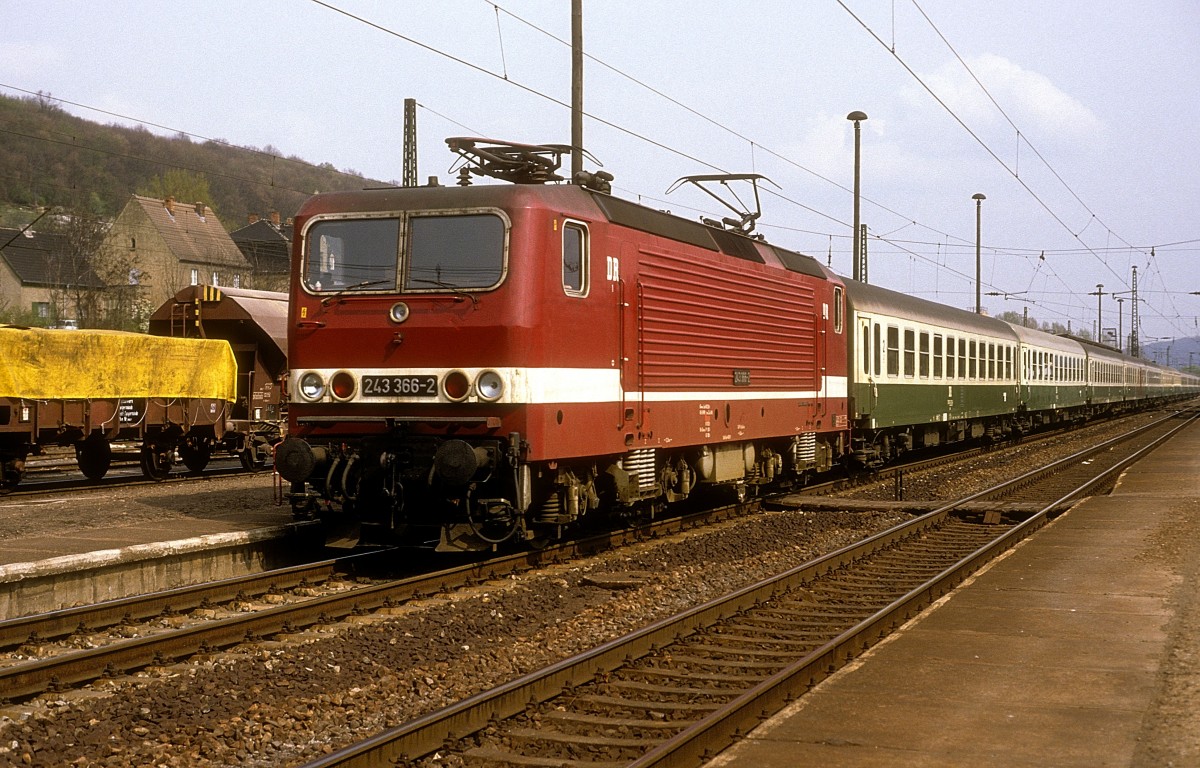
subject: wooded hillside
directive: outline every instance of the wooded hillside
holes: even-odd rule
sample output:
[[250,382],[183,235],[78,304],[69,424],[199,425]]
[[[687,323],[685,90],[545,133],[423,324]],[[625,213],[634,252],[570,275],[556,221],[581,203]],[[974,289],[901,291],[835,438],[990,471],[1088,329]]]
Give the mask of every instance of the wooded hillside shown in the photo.
[[[342,173],[329,164],[311,165],[295,157],[285,158],[276,148],[241,148],[217,141],[196,141],[183,134],[167,139],[148,130],[94,122],[67,113],[51,98],[40,96],[13,98],[0,95],[0,204],[23,206],[57,206],[110,218],[136,193],[159,197],[169,194],[189,203],[201,201],[214,208],[228,231],[246,224],[248,213],[263,216],[276,210],[285,218],[291,216],[306,197],[316,191],[346,190],[381,184],[354,173]],[[173,190],[172,185],[191,188]]]

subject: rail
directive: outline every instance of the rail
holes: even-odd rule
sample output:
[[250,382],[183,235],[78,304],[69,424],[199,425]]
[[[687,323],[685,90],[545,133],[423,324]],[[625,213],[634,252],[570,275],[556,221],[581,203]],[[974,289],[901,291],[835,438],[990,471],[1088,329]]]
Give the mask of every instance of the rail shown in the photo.
[[[920,517],[774,577],[650,626],[309,763],[305,768],[358,767],[411,762],[468,737],[479,744],[455,746],[467,763],[545,765],[661,766],[692,765],[715,754],[787,702],[963,581],[967,576],[1046,522],[1048,511],[1096,486],[1194,421],[1195,415],[1151,443],[1089,478],[1026,519],[1013,525],[949,525],[953,513],[961,505],[1028,485],[1032,479],[1028,474],[946,505]],[[934,559],[927,545],[948,529],[938,547],[966,550],[912,586],[795,659],[757,676],[746,672],[765,668],[748,650],[724,652],[727,660],[704,662],[691,640],[746,631],[720,628],[722,622],[747,623],[742,617],[780,600],[792,606],[772,609],[780,616],[803,613],[813,590],[825,579],[835,582],[833,592],[875,592],[873,582],[881,572],[916,573]],[[508,724],[514,717],[540,722],[543,716],[586,724],[591,716],[571,713],[572,699],[595,701],[607,696],[580,693],[586,686],[605,691],[624,669],[643,675],[646,669],[673,682],[658,687],[671,690],[689,678],[705,679],[705,696],[722,694],[721,686],[742,678],[752,681],[744,690],[734,690],[727,701],[707,706],[620,701],[622,712],[635,707],[659,713],[659,718],[623,721],[635,737],[621,738],[566,733]],[[1114,440],[1054,463],[1058,469],[1082,467],[1081,459],[1110,451]],[[549,756],[514,755],[495,746],[531,743],[538,749],[553,747]],[[898,568],[885,559],[911,549],[916,559]],[[690,710],[704,715],[690,722],[675,721],[662,715]],[[637,734],[665,728],[669,735],[645,738]],[[780,640],[755,640],[752,647],[785,644]],[[684,671],[663,671],[673,662],[682,660]],[[655,687],[644,683],[629,689],[645,691]],[[494,729],[501,734],[492,740],[485,733]],[[835,583],[844,576],[851,586]],[[573,759],[583,753],[591,762]],[[555,699],[555,706],[540,706]]]

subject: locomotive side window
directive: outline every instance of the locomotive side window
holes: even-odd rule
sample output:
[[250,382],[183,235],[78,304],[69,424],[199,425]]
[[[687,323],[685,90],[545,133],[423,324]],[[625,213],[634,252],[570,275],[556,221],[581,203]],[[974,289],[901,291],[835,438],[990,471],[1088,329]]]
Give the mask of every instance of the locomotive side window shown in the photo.
[[562,275],[564,292],[572,296],[586,296],[588,291],[588,243],[587,230],[584,225],[568,221],[563,227],[562,262]]
[[834,332],[839,334],[843,332],[843,319],[844,289],[839,286],[835,286],[834,291]]
[[888,326],[887,331],[887,374],[890,376],[898,376],[900,373],[900,358],[899,335],[899,329],[894,326]]
[[399,219],[363,219],[319,221],[308,230],[307,237],[306,268],[304,278],[306,287],[315,291],[337,291],[356,288],[395,289],[399,239]]
[[471,215],[415,216],[409,218],[404,290],[469,289],[488,288],[497,285],[503,276],[504,265],[505,221],[492,213]]

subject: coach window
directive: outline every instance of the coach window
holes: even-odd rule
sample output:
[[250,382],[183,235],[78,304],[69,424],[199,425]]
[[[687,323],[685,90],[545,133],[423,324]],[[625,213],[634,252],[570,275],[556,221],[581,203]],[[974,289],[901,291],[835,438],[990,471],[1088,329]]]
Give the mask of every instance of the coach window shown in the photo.
[[904,334],[904,344],[903,373],[905,377],[912,378],[915,372],[916,342],[916,332],[911,329],[905,329]]
[[899,376],[900,368],[899,328],[893,326],[888,326],[887,331],[887,374],[890,376]]
[[861,341],[862,357],[862,367],[863,373],[867,376],[872,376],[871,361],[871,348],[870,344],[871,336],[869,323],[862,324],[862,337]]
[[975,340],[971,340],[969,343],[968,359],[969,363],[969,370],[968,379],[976,379],[978,372],[977,366],[978,362],[977,353],[977,344]]
[[1005,369],[1005,373],[1004,378],[1007,380],[1013,380],[1013,348],[1009,346],[1004,347]]
[[988,380],[995,380],[997,377],[997,364],[996,366],[997,352],[996,345],[993,343],[988,343]]
[[927,332],[921,332],[919,336],[919,376],[922,378],[928,378],[930,374],[930,334]]
[[872,348],[874,357],[873,364],[874,375],[879,376],[883,374],[883,369],[881,364],[881,360],[883,341],[880,324],[876,323],[873,326],[873,341]]
[[943,377],[943,336],[935,334],[933,337],[933,377],[939,379]]
[[566,294],[572,296],[586,296],[588,291],[588,243],[587,230],[584,225],[573,222],[565,222],[563,228],[563,260],[562,265],[563,287]]
[[954,379],[956,375],[956,342],[955,337],[949,336],[946,340],[946,375],[948,379]]

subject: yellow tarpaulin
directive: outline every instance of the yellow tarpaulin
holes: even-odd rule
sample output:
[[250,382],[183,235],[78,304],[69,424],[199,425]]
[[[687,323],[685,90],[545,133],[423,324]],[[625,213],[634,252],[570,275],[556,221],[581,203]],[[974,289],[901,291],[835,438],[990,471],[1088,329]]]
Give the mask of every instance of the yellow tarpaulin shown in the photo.
[[0,397],[46,400],[56,399],[165,398],[201,398],[233,401],[236,396],[236,361],[227,341],[163,337],[117,331],[29,329],[0,325]]

